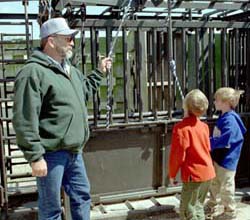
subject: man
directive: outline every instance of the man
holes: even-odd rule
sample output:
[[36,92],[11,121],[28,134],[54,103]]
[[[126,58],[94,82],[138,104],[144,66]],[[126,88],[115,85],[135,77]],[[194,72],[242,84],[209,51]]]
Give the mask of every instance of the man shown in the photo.
[[32,169],[32,175],[37,177],[39,217],[39,220],[61,220],[61,186],[63,186],[65,191],[70,196],[71,214],[73,220],[90,220],[90,187],[84,164],[82,157],[82,149],[89,137],[89,133],[86,104],[88,97],[98,89],[102,76],[102,72],[106,72],[106,68],[110,68],[112,62],[107,58],[101,61],[100,70],[93,71],[90,75],[86,76],[70,64],[68,60],[72,55],[72,49],[74,45],[74,37],[79,31],[70,29],[66,21],[62,18],[54,18],[45,22],[41,27],[40,33],[41,39],[41,48],[35,51],[16,77],[13,113],[13,124],[16,134],[17,140],[17,144],[30,164]]

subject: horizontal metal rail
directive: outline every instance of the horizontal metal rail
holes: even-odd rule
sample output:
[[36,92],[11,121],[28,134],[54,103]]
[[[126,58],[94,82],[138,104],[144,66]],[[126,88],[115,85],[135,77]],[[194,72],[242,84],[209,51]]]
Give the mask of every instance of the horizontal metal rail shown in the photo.
[[2,139],[5,140],[16,140],[16,136],[2,136]]
[[[22,33],[1,33],[2,36],[10,36],[14,37],[15,36],[19,37],[24,36],[26,37],[26,34]],[[31,36],[31,34],[28,35]]]
[[[243,5],[249,2],[250,1],[245,0],[223,1],[196,1],[194,0],[190,2],[191,1],[179,1],[175,0],[173,4],[175,8],[176,7],[179,7],[188,9],[190,8],[209,9],[207,8],[225,9],[232,8],[235,4],[236,8],[233,9],[240,8],[241,8],[243,3]],[[128,0],[127,1],[117,0],[86,0],[84,4],[91,5],[112,6],[125,7],[123,6],[128,4]],[[61,10],[69,4],[78,6],[82,5],[82,0],[59,0],[55,8],[58,10]],[[142,5],[145,7],[162,7],[167,8],[167,1],[163,1],[155,3],[155,1],[147,1]],[[136,4],[132,4],[132,6],[134,5]]]
[[[0,22],[0,26],[11,25],[24,25],[27,23],[23,22]],[[32,22],[28,22],[29,25],[32,25]],[[12,14],[10,13],[6,13],[5,15]]]
[[37,188],[35,182],[34,185],[30,185],[26,187],[24,186],[16,188],[17,187],[8,187],[8,192],[7,190],[8,196],[21,196],[25,194],[32,194],[37,192]]
[[[14,98],[0,98],[0,103],[11,102],[15,101],[12,99]],[[12,78],[11,81],[7,81],[10,82],[14,83],[14,81]],[[3,80],[2,79],[2,82],[0,79],[0,83],[3,82],[7,82]]]
[[14,64],[12,65],[17,64],[23,64],[28,60],[26,59],[9,59],[7,60],[6,58],[5,60],[1,60],[0,63],[1,64]]
[[[24,156],[22,155],[12,155],[10,156],[8,155],[4,157],[7,159],[22,159],[20,158],[24,159]],[[27,162],[26,161],[26,163],[27,163]]]
[[4,51],[25,51],[28,49],[26,48],[5,48]]
[[[24,40],[3,40],[5,41],[0,41],[0,46],[2,44],[6,45],[7,44],[14,44],[15,45],[20,44],[24,44],[27,42]],[[32,42],[31,40],[30,43]]]
[[11,174],[7,174],[7,177],[9,177],[13,179],[18,178],[22,178],[31,177],[32,176],[31,172],[25,172],[25,173]]
[[[173,20],[173,28],[244,28],[248,29],[250,26],[249,22],[219,21],[179,21]],[[149,20],[126,20],[123,25],[127,28],[142,28],[149,29],[153,27],[157,29],[158,30],[166,30],[166,25],[164,20],[151,20],[147,19]],[[120,20],[86,20],[85,25],[85,29],[88,28],[93,27],[103,29],[106,27],[111,27],[118,28],[121,22]],[[80,28],[80,23],[77,23],[75,27]]]
[[[14,77],[10,77],[6,78],[2,78],[0,79],[0,83],[12,83],[16,80],[15,79]],[[1,101],[1,99],[5,100],[7,98],[0,98]]]

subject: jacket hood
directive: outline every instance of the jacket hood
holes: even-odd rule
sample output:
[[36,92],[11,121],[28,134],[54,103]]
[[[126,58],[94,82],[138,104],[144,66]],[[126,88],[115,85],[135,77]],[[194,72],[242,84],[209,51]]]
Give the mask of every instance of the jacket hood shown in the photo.
[[29,60],[28,59],[26,63],[31,63],[35,62],[45,66],[47,66],[54,63],[52,63],[52,59],[51,61],[46,54],[42,52],[38,47],[32,54]]
[[[35,50],[34,51],[29,59],[30,60],[27,60],[26,64],[35,63],[37,63],[45,67],[53,69],[62,73],[65,74],[64,71],[59,64],[60,63],[57,63],[51,58],[46,54],[43,52],[42,52],[40,48],[38,48]],[[68,62],[67,60],[66,62]]]
[[233,111],[232,110],[232,114],[235,118],[239,126],[243,136],[245,134],[247,130],[244,125],[242,121],[239,116],[240,115],[238,115]]
[[27,60],[26,64],[33,63],[37,63],[43,66],[51,68],[55,68],[59,70],[60,72],[64,72],[60,69],[60,66],[56,64],[53,60],[49,58],[49,56],[42,52],[40,48],[38,48],[35,50],[34,51],[29,59],[30,60]]

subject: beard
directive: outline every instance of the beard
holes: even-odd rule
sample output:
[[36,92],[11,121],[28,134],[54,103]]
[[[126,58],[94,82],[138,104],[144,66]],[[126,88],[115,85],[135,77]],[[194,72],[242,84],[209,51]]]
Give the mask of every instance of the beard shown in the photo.
[[73,51],[72,50],[68,50],[67,52],[66,50],[66,58],[68,59],[72,58],[73,55]]
[[60,54],[60,55],[63,59],[65,58],[70,59],[73,55],[73,53],[72,48],[66,47],[60,47],[58,46],[55,48],[58,54]]

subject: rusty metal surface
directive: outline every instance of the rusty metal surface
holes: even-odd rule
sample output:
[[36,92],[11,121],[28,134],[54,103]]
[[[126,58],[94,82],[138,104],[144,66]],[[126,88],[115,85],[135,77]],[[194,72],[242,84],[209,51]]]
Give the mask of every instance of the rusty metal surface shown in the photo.
[[91,137],[83,153],[89,178],[92,186],[91,191],[93,196],[98,195],[98,197],[105,195],[119,194],[131,192],[142,191],[148,189],[156,189],[162,185],[162,153],[161,148],[162,148],[165,129],[165,125],[156,125],[152,124],[148,126],[136,128],[127,128],[110,131],[93,132]]

